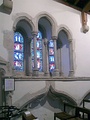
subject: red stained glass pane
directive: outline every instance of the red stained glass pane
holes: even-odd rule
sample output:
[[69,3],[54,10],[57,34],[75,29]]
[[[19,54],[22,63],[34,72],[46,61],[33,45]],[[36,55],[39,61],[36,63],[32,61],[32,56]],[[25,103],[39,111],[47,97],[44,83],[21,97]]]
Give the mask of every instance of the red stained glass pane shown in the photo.
[[49,55],[54,55],[54,49],[53,48],[49,48]]
[[15,43],[14,46],[14,50],[17,51],[23,51],[23,44],[21,44]]
[[14,66],[15,70],[19,71],[23,71],[24,65],[24,54],[23,47],[24,41],[23,37],[19,32],[15,32],[14,37]]

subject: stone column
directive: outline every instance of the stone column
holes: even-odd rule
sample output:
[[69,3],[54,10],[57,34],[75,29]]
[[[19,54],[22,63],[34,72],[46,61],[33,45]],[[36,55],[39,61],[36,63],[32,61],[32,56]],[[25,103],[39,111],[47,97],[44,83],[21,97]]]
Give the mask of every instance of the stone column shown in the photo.
[[70,66],[69,77],[73,77],[74,73],[73,60],[73,52],[72,45],[72,41],[73,40],[69,39],[69,43],[70,41],[69,46],[69,50],[70,62]]
[[44,61],[45,59],[45,67],[44,65],[45,69],[45,76],[49,76],[49,67],[48,54],[48,41],[45,37],[44,41],[45,49],[45,55],[44,53],[45,57]]
[[34,47],[33,45],[34,49],[34,65],[33,74],[31,75],[36,76],[38,76],[39,70],[38,72],[37,63],[37,33],[39,33],[35,31],[31,34],[33,34],[33,39]]
[[55,61],[55,65],[54,76],[59,76],[58,64],[57,57],[57,46],[56,41],[57,43],[57,37],[56,36],[52,36],[52,40],[54,41],[54,51]]
[[32,63],[31,50],[31,40],[33,39],[29,38],[28,39],[28,49],[27,50],[28,58],[26,59],[28,59],[27,63],[28,61],[27,70],[27,75],[32,75]]
[[62,68],[62,64],[61,53],[61,47],[60,47],[57,52],[58,54],[58,68],[59,66],[58,70],[59,68],[59,73],[62,78],[63,76]]
[[6,101],[5,97],[4,84],[4,80],[3,79],[5,75],[5,70],[2,68],[0,68],[0,103],[1,107],[3,104],[4,106]]

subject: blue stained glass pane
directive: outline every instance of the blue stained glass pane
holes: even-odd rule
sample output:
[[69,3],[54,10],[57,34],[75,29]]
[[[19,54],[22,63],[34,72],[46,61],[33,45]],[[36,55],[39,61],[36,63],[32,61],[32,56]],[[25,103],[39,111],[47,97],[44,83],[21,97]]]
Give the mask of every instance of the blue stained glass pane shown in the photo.
[[22,71],[23,71],[23,62],[21,61],[14,61],[14,66],[15,70]]
[[24,39],[22,35],[18,32],[17,31],[14,35],[14,42],[23,43],[24,41]]
[[37,51],[37,58],[40,58],[40,51]]
[[54,56],[49,56],[49,60],[50,64],[52,62],[54,62]]
[[53,48],[49,48],[49,55],[54,55],[54,49]]
[[39,41],[39,48],[42,49],[42,41]]
[[42,34],[39,30],[37,37],[37,39],[40,38],[38,39],[42,39]]
[[50,65],[50,71],[53,71],[55,68],[55,64],[53,63],[51,64]]
[[37,49],[42,49],[42,41],[41,40],[37,40]]
[[32,55],[32,59],[34,59],[34,53],[33,49],[31,53]]
[[22,35],[18,32],[17,31],[14,35],[14,66],[15,70],[19,71],[23,71],[24,67],[23,69],[24,65],[24,52],[23,51],[24,47],[23,49],[24,40]]
[[22,60],[23,62],[23,57],[24,57],[23,53],[14,52],[14,60]]
[[54,45],[53,40],[50,40],[49,43],[49,47],[54,47]]
[[54,51],[54,44],[53,40],[50,40],[49,43],[49,69],[51,73],[55,68],[55,64]]
[[37,43],[37,48],[40,48],[40,44],[38,40]]
[[42,59],[42,50],[37,50],[37,58]]
[[33,44],[34,46],[33,40],[32,38],[31,45],[31,49],[33,49]]
[[42,61],[41,60],[37,60],[37,68],[40,70],[38,71],[42,71]]

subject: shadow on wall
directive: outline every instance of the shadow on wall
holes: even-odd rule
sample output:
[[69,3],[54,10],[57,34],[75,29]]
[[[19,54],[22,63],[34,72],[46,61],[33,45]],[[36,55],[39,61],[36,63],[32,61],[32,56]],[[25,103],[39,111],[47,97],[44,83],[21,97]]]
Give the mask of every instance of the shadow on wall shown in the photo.
[[48,91],[48,92],[45,93],[37,96],[33,98],[26,103],[25,104],[24,106],[23,104],[23,109],[25,107],[26,109],[26,107],[31,110],[36,109],[40,109],[38,108],[43,107],[53,112],[57,112],[65,110],[64,109],[64,102],[67,102],[74,105],[77,105],[75,101],[73,99],[66,95],[62,93],[59,93],[55,92],[53,88],[51,86]]

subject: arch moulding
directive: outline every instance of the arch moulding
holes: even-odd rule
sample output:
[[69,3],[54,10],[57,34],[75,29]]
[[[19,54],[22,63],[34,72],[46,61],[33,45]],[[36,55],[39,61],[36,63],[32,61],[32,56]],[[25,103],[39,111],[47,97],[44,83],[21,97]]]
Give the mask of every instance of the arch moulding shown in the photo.
[[57,35],[58,35],[60,31],[64,30],[66,33],[68,37],[68,39],[71,43],[72,39],[73,39],[71,30],[66,26],[64,25],[60,25],[57,30]]
[[52,26],[52,36],[56,36],[56,33],[57,23],[54,17],[52,16],[50,16],[52,15],[46,12],[42,12],[40,13],[35,17],[36,25],[36,31],[38,31],[38,23],[40,18],[45,17],[48,19]]
[[70,55],[69,56],[70,62],[70,66],[69,77],[73,77],[74,75],[74,68],[73,55],[73,48],[72,39],[73,41],[72,33],[68,27],[64,25],[60,25],[57,30],[57,35],[58,35],[60,31],[64,30],[66,33],[68,38],[67,38],[69,42],[69,51]]
[[20,20],[24,20],[28,22],[28,24],[32,27],[32,31],[35,31],[35,25],[31,16],[30,16],[26,13],[18,13],[12,18],[14,22],[13,25],[13,30],[15,31],[16,30],[16,26],[17,24]]

